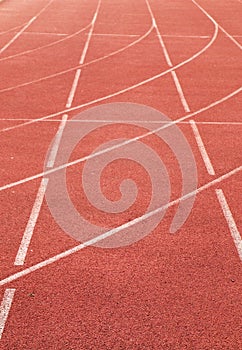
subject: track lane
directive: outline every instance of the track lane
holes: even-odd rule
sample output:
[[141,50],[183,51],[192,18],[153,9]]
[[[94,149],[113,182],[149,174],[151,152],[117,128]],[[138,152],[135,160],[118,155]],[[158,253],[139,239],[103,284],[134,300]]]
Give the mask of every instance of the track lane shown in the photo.
[[[178,236],[171,237],[164,234],[167,230],[172,214],[172,210],[157,230],[135,246],[113,251],[105,251],[90,247],[54,267],[48,267],[48,274],[40,271],[14,283],[20,292],[16,297],[12,315],[9,320],[9,326],[6,330],[3,346],[7,346],[6,339],[11,329],[18,330],[18,324],[24,323],[27,327],[11,341],[12,348],[28,349],[29,344],[35,344],[41,349],[54,340],[58,349],[73,347],[79,349],[85,346],[103,347],[128,346],[135,349],[150,346],[154,348],[161,347],[180,350],[180,346],[196,348],[236,349],[240,345],[239,330],[231,325],[239,324],[240,319],[236,312],[239,301],[240,292],[235,282],[240,275],[238,261],[231,240],[226,229],[221,237],[218,222],[223,222],[221,211],[214,195],[210,192],[210,196],[203,194],[199,195],[193,214],[188,223],[189,230],[184,228]],[[45,252],[51,239],[57,239],[60,233],[55,227],[56,234],[48,238],[42,251]],[[124,96],[132,100],[141,98],[140,90]],[[49,235],[43,219],[37,229],[40,235],[43,231]],[[202,161],[198,159],[201,180],[205,179]],[[209,217],[203,212],[205,207],[214,208]],[[150,86],[146,86],[147,90],[146,99],[152,103],[152,95],[147,96]],[[34,246],[37,250],[40,242],[36,234]],[[37,324],[39,331],[37,337],[32,337]],[[70,276],[63,276],[63,270],[68,271]],[[36,251],[29,259],[37,259]],[[155,101],[161,108],[166,104]],[[185,126],[186,135],[192,135]],[[51,329],[51,336],[47,335],[47,329]],[[46,207],[41,214],[46,216]],[[52,281],[52,288],[50,292],[50,277]],[[46,314],[47,304],[50,312]],[[161,87],[157,83],[155,90]],[[231,262],[228,266],[226,258]],[[90,263],[86,269],[86,261]],[[110,326],[106,327],[108,319]],[[151,337],[151,327],[154,331]],[[72,241],[67,242],[71,247]],[[175,109],[173,104],[171,111]],[[80,296],[80,285],[82,292]],[[71,289],[66,286],[71,285]]]

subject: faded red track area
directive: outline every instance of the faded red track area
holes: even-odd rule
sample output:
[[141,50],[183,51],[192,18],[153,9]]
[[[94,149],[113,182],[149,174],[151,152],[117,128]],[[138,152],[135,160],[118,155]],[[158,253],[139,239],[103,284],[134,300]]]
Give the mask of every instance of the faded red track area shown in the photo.
[[[68,350],[104,349],[237,350],[242,348],[241,329],[241,270],[242,248],[240,232],[242,228],[241,173],[242,169],[241,62],[242,29],[241,24],[242,4],[240,0],[219,1],[197,0],[181,1],[135,0],[131,1],[91,0],[38,0],[32,1],[0,0],[0,128],[1,174],[0,186],[1,212],[0,259],[1,263],[0,300],[0,349],[37,350],[51,349]],[[197,164],[198,186],[195,203],[188,219],[176,234],[169,234],[169,228],[178,206],[168,208],[162,221],[149,235],[132,245],[111,249],[92,246],[83,247],[60,228],[52,216],[44,197],[47,186],[43,172],[46,155],[52,141],[61,137],[60,130],[68,124],[73,116],[89,108],[112,102],[130,102],[150,106],[160,111],[174,121],[188,140]],[[104,171],[101,183],[104,194],[114,201],[120,200],[119,184],[122,178],[131,176],[140,190],[136,205],[122,215],[116,214],[109,216],[93,208],[79,188],[82,165],[78,164],[68,167],[68,186],[73,201],[87,219],[111,229],[145,214],[149,200],[150,184],[146,173],[132,163],[121,160]],[[121,119],[101,135],[95,133],[77,147],[72,155],[72,160],[88,155],[100,143],[118,134],[128,139],[137,137],[136,131],[128,128]],[[171,201],[180,197],[182,179],[177,174],[179,170],[173,156],[152,135],[146,139],[168,166],[172,188]],[[79,122],[86,126],[96,123],[92,119]],[[156,121],[148,120],[156,129],[161,125]]]

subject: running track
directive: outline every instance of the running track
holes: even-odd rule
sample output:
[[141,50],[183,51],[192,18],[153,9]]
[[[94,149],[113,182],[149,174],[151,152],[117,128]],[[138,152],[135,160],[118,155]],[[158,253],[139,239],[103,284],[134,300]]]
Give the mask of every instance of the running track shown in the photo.
[[[110,0],[37,0],[33,1],[3,0],[0,4],[0,78],[1,219],[0,252],[1,270],[0,349],[56,350],[103,349],[237,350],[242,348],[241,331],[241,270],[242,248],[241,242],[242,216],[241,186],[242,154],[241,86],[242,4],[239,0],[218,1]],[[47,183],[42,174],[47,151],[52,141],[69,120],[78,113],[88,108],[111,102],[131,102],[151,106],[174,120],[188,140],[196,160],[198,175],[198,191],[192,212],[182,228],[175,235],[169,234],[169,228],[177,207],[171,206],[160,224],[142,240],[123,248],[108,249],[89,246],[82,250],[80,244],[63,232],[53,218],[44,198]],[[118,200],[117,184],[131,172],[140,190],[136,205],[122,215],[106,215],[91,207],[80,188],[79,172],[83,169],[81,163],[69,167],[67,172],[72,199],[85,217],[107,227],[117,227],[144,214],[149,200],[150,184],[146,174],[132,163],[121,161],[105,171],[106,179],[102,180],[103,192],[113,200]],[[74,150],[73,159],[88,155],[102,140],[109,140],[115,132],[127,138],[137,137],[136,131],[124,126],[121,119],[117,128],[110,126],[104,135],[94,134]],[[181,186],[173,156],[152,135],[146,137],[161,158],[165,155],[172,186],[171,201],[180,197]],[[89,120],[82,123],[90,126],[94,121]],[[116,177],[117,181],[110,186],[110,180]]]

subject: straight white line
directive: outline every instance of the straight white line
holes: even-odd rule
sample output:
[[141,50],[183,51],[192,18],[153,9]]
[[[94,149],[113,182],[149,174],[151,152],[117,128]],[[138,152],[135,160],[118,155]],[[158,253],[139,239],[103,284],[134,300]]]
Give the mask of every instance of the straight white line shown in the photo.
[[39,188],[29,219],[23,235],[22,240],[17,253],[15,260],[14,265],[18,266],[19,265],[23,265],[27,254],[28,249],[33,233],[39,214],[43,201],[47,186],[48,182],[48,178],[43,178],[39,187]]
[[[80,120],[74,119],[70,119],[66,121],[68,122],[66,123],[113,123],[114,121],[109,119],[84,119]],[[230,126],[237,125],[242,125],[242,122],[222,121],[216,121],[212,122],[208,121],[196,121],[196,124],[207,125],[232,125]],[[173,124],[173,122],[154,120],[129,120],[130,123],[137,123],[156,124]],[[37,119],[25,118],[0,118],[0,122],[3,121],[34,121]],[[61,119],[44,119],[46,120],[41,120],[38,122],[51,122],[55,123],[60,122],[63,120]],[[127,123],[127,120],[120,120],[122,119],[117,120],[115,119],[115,122],[120,123]],[[179,121],[181,122],[177,122],[177,124],[190,124],[190,121]]]
[[[90,29],[88,33],[88,37],[86,41],[82,52],[81,57],[79,61],[79,64],[83,64],[86,57],[87,52],[89,47],[90,42],[93,32],[97,16],[100,6],[100,0],[97,7],[97,8],[93,17]],[[66,106],[66,108],[70,108],[72,105],[75,94],[77,88],[81,73],[81,68],[77,69],[70,93],[68,99]]]
[[207,39],[211,37],[208,35],[178,35],[166,34],[162,34],[162,37],[180,38],[198,38]]
[[5,46],[3,46],[0,50],[0,54],[2,54],[13,42],[17,40],[17,39],[31,24],[35,21],[37,17],[35,16],[18,32]]
[[23,34],[27,35],[25,34],[34,35],[43,35],[58,36],[66,36],[70,35],[66,33],[62,33],[46,32],[33,32],[29,31],[24,33]]
[[61,122],[53,143],[47,164],[47,168],[52,168],[54,165],[56,157],[60,143],[63,132],[68,118],[68,115],[64,114],[66,115],[63,115]]
[[[157,25],[153,12],[151,8],[148,0],[146,0],[146,3],[153,22],[153,24],[157,33],[157,35],[159,39],[160,44],[163,50],[166,61],[169,67],[173,67],[171,60],[163,40]],[[176,73],[173,69],[171,72],[171,74],[177,90],[185,112],[190,112],[190,109],[187,102],[185,97],[180,83]]]
[[99,0],[97,8],[93,18],[90,30],[88,34],[88,37],[86,42],[80,59],[79,64],[83,64],[87,53],[87,51],[89,47],[90,41],[93,34],[95,24],[99,10],[101,2],[101,0]]
[[196,6],[200,8],[201,12],[202,11],[208,16],[213,19],[214,23],[215,21],[221,31],[232,41],[233,41],[236,46],[239,47],[240,51],[242,49],[242,45],[241,45],[235,40],[233,36],[228,33],[221,25],[219,25],[217,21],[202,7],[194,0],[192,0],[192,1]]
[[242,240],[236,224],[231,211],[228,204],[222,189],[215,189],[220,204],[224,215],[226,220],[232,237],[234,241],[235,246],[238,252],[238,254],[241,260],[242,260]]
[[0,341],[2,337],[2,336],[5,326],[7,320],[11,307],[16,289],[6,289],[4,295],[0,308]]
[[190,120],[190,124],[192,128],[196,141],[202,157],[207,170],[209,175],[215,175],[215,172],[212,164],[205,147],[203,141],[201,137],[198,129],[194,120]]
[[116,228],[106,232],[90,240],[76,246],[52,257],[39,263],[7,277],[0,281],[0,286],[4,285],[20,278],[60,260],[77,252],[102,240],[115,234],[116,233],[121,231],[127,227],[127,225],[130,226],[134,225],[174,205],[180,204],[179,202],[195,195],[213,186],[228,178],[242,170],[242,165],[221,176],[209,182],[197,189],[157,209],[133,220]]
[[[183,35],[167,34],[163,34],[160,36],[164,37],[177,38],[199,38],[206,39],[211,37],[207,35]],[[137,34],[131,34],[113,33],[94,33],[93,36],[102,36],[125,37],[138,37],[141,35]]]
[[75,94],[79,80],[81,73],[81,69],[77,69],[72,86],[70,93],[68,97],[67,104],[66,103],[66,108],[70,108],[72,105]]
[[[142,135],[128,140],[124,142],[121,142],[113,147],[107,148],[99,152],[97,152],[85,157],[77,159],[71,162],[62,165],[44,172],[39,173],[23,179],[19,180],[15,182],[9,183],[0,187],[0,191],[6,190],[8,189],[22,184],[48,175],[54,172],[71,166],[93,158],[110,151],[110,150],[117,149],[124,146],[128,144],[142,139],[150,135],[152,135],[172,125],[176,124],[205,111],[225,101],[234,96],[242,90],[242,88],[239,88],[221,99],[214,102],[200,109],[182,117],[157,128]],[[52,116],[59,115],[59,111]]]
[[108,36],[123,37],[138,37],[141,35],[137,34],[130,34],[114,33],[94,33],[91,35],[96,36]]
[[190,112],[190,109],[187,102],[185,97],[179,80],[177,76],[177,73],[174,71],[172,71],[171,74],[175,83],[176,87],[182,103],[183,107],[185,111],[186,112]]

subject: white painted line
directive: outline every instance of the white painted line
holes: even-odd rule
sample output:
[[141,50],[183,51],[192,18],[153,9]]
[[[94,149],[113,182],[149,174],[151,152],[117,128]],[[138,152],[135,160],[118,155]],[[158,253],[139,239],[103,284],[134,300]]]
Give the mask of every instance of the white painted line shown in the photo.
[[[88,35],[88,36],[83,49],[79,63],[80,64],[82,65],[84,63],[85,59],[90,43],[90,42],[93,32],[97,16],[100,6],[100,0],[94,14],[90,29]],[[70,108],[72,105],[75,94],[77,88],[81,73],[81,68],[77,69],[72,86],[68,99],[66,106],[66,108]]]
[[[166,61],[169,67],[173,67],[171,60],[163,40],[157,25],[153,12],[151,8],[148,0],[145,0],[150,14],[156,31],[159,39],[160,44],[163,50]],[[173,69],[171,72],[172,77],[176,87],[178,93],[185,112],[190,112],[190,109],[187,102],[185,97],[180,83],[176,73]]]
[[[14,265],[23,265],[26,257],[27,253],[35,227],[39,214],[42,205],[48,182],[49,179],[43,178],[40,185],[33,208],[22,239],[17,255],[15,259]],[[62,121],[57,132],[50,154],[47,165],[48,168],[52,168],[54,165],[56,157],[60,143],[63,132],[68,117],[66,114],[62,116]],[[87,52],[97,15],[100,5],[100,0],[99,2],[93,18],[92,24],[89,33],[90,34],[88,37],[83,50],[80,63],[83,63]],[[74,81],[68,98],[67,105],[71,106],[78,83],[81,71],[82,70],[78,69],[75,75]]]
[[[211,37],[207,35],[200,35],[202,36],[196,35],[185,35],[167,34],[161,34],[161,37],[179,38],[185,38],[206,39]],[[102,36],[119,37],[138,37],[141,35],[137,34],[131,34],[113,33],[94,33],[91,35],[96,36]]]
[[84,62],[87,52],[93,32],[95,24],[97,18],[98,12],[100,8],[101,0],[99,0],[96,11],[95,12],[92,22],[92,24],[90,30],[88,34],[88,37],[83,50],[79,63],[80,64],[82,65]]
[[66,108],[70,108],[72,105],[75,94],[79,80],[81,73],[81,69],[77,69],[72,86],[70,93],[68,97],[67,104],[66,103]]
[[15,260],[14,265],[23,265],[27,254],[28,249],[33,233],[39,214],[43,201],[48,182],[48,179],[44,178],[43,178],[40,185],[35,201],[33,206],[32,211],[30,216],[20,245]]
[[137,34],[130,34],[114,33],[94,33],[91,35],[96,36],[103,36],[118,37],[138,37],[141,35]]
[[42,14],[51,4],[54,0],[49,0],[49,2],[29,21],[25,24],[23,28],[11,39],[5,46],[0,49],[0,54],[6,50],[24,31]]
[[66,33],[62,33],[46,32],[36,32],[29,31],[25,32],[22,34],[29,35],[27,34],[32,35],[42,35],[57,36],[68,36],[70,35]]
[[[66,36],[53,42],[37,47],[33,49],[22,51],[18,53],[14,54],[4,57],[0,58],[0,62],[2,61],[6,61],[11,59],[17,57],[29,54],[40,50],[45,49],[49,47],[54,46],[69,39],[74,37],[87,29],[91,24],[90,22],[88,25],[82,28],[78,31],[72,34]],[[28,33],[30,32],[25,32]],[[24,32],[23,34],[25,34]]]
[[180,35],[166,34],[162,34],[162,37],[180,38],[185,38],[206,39],[210,38],[210,36],[208,35]]
[[[87,103],[74,107],[71,109],[62,111],[52,115],[36,119],[35,122],[49,118],[61,114],[97,103],[119,95],[132,90],[140,86],[142,86],[170,73],[171,71],[176,70],[181,67],[191,62],[200,56],[205,52],[212,46],[216,39],[218,34],[218,24],[209,14],[205,13],[205,14],[214,25],[214,31],[211,38],[207,44],[201,49],[193,55],[173,67],[142,81],[126,88],[115,92],[109,95],[104,96],[98,99],[90,101]],[[76,66],[60,72],[21,84],[5,88],[0,90],[0,93],[3,92],[9,91],[36,83],[49,79],[57,77],[76,70],[76,69],[81,67],[79,66]],[[147,37],[151,33],[153,29],[153,22],[152,25],[148,31],[142,36],[138,39],[122,48],[109,54],[90,61],[82,65],[81,66],[82,68],[92,64],[113,56],[131,47]],[[7,131],[33,123],[30,121],[16,126],[2,129],[0,132]]]
[[[166,124],[158,128],[139,136],[120,143],[112,147],[105,149],[100,152],[94,153],[89,156],[82,158],[80,158],[74,161],[64,164],[60,166],[41,173],[36,174],[26,178],[19,180],[15,182],[9,183],[0,187],[0,191],[6,190],[8,189],[25,183],[48,175],[54,172],[68,167],[79,163],[84,161],[95,157],[110,151],[110,150],[117,149],[132,142],[137,141],[162,130],[174,124],[176,124],[205,111],[225,101],[234,96],[242,90],[242,88],[239,88],[221,99],[214,102],[205,107],[198,110]],[[61,113],[55,113],[53,116],[59,115]],[[72,110],[76,108],[77,107],[73,107]]]
[[[242,125],[242,122],[224,121],[212,121],[214,122],[206,121],[196,121],[197,125],[201,124],[202,125],[225,125],[238,126]],[[70,119],[66,121],[69,123],[113,123],[113,120],[109,119],[84,119],[80,120],[74,119]],[[162,121],[154,120],[140,120],[136,119],[138,120],[129,120],[130,123],[138,123],[157,124],[173,124],[173,122]],[[37,119],[31,118],[0,118],[0,122],[3,121],[34,121]],[[39,122],[47,122],[57,123],[62,121],[62,119],[45,119],[43,120],[39,120]],[[127,120],[115,119],[115,122],[120,123],[127,123]],[[190,121],[182,121],[175,123],[178,124],[190,124]]]
[[19,36],[36,20],[37,17],[35,16],[18,32],[5,46],[3,46],[0,50],[0,54],[2,54],[12,43],[16,41]]
[[[34,80],[24,83],[10,87],[5,88],[0,90],[0,93],[13,90],[19,88],[34,84],[40,82],[57,77],[76,70],[78,68],[85,67],[90,65],[101,61],[114,56],[126,50],[140,42],[150,35],[153,29],[153,24],[146,33],[135,40],[129,44],[124,46],[123,47],[108,54],[92,60],[81,65],[76,66],[60,72],[53,74]],[[6,57],[6,60],[7,59],[15,57],[21,55],[21,53],[14,55]],[[35,50],[38,50],[38,48],[31,50],[25,52],[25,54],[31,52]],[[62,41],[66,40],[68,38],[64,38],[59,40],[59,42]],[[49,44],[48,45],[48,46],[56,44],[57,42]],[[5,58],[1,58],[0,61],[4,60]],[[46,45],[41,48],[47,47],[47,45]],[[182,66],[184,63],[183,61]]]
[[5,325],[10,311],[16,289],[6,289],[4,295],[0,308],[0,340],[1,340],[3,332],[4,332]]
[[90,240],[76,246],[52,257],[37,264],[23,270],[7,277],[0,281],[0,286],[4,285],[20,278],[60,260],[73,254],[106,238],[111,236],[121,231],[126,228],[136,224],[162,211],[180,203],[181,200],[184,200],[201,192],[209,188],[234,175],[242,170],[242,165],[221,176],[207,183],[194,191],[191,192],[182,197],[178,198],[159,208],[151,212],[145,214],[131,221],[111,230],[104,233]]
[[193,3],[198,7],[199,7],[202,12],[203,12],[212,19],[213,19],[215,23],[216,22],[220,30],[235,44],[240,50],[242,49],[242,45],[240,45],[238,41],[236,41],[232,35],[231,35],[220,25],[218,23],[211,15],[209,15],[207,11],[194,0],[192,0]]
[[231,211],[229,207],[226,199],[222,190],[223,189],[215,189],[220,204],[224,215],[226,220],[232,237],[239,256],[242,261],[242,240],[236,224]]
[[190,109],[187,102],[183,92],[182,88],[180,84],[180,82],[177,76],[177,73],[175,71],[171,71],[171,74],[175,83],[176,87],[182,103],[183,107],[185,111],[186,112],[190,112]]
[[55,137],[55,139],[52,147],[51,150],[47,164],[47,168],[52,168],[54,165],[57,154],[61,139],[66,123],[67,119],[68,119],[68,115],[64,114],[66,115],[63,115],[59,128]]
[[202,157],[207,170],[209,175],[215,175],[215,172],[213,166],[209,157],[202,139],[198,129],[194,120],[190,120],[190,124],[192,128],[196,141]]

